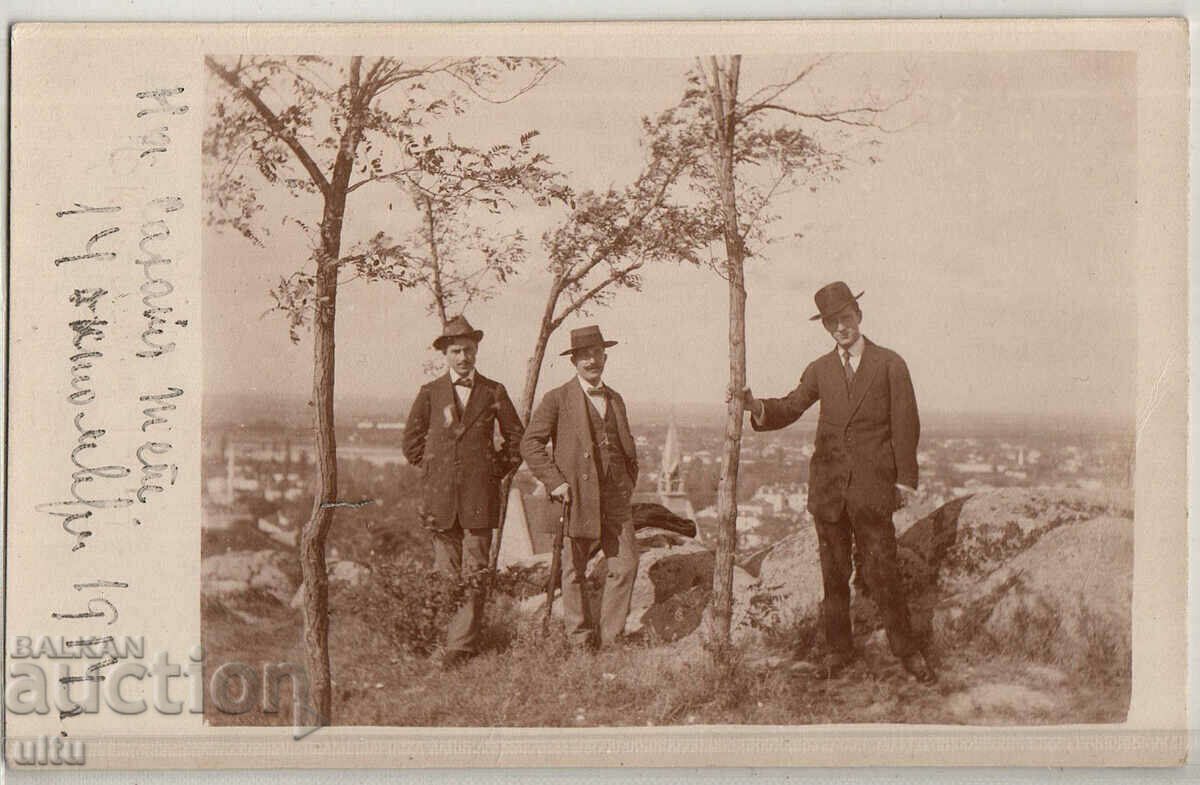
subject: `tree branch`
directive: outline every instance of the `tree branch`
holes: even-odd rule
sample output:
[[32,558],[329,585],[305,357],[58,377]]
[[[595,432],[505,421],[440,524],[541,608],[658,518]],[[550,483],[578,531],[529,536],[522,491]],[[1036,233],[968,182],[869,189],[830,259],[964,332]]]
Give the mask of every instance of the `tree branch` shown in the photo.
[[594,297],[606,287],[625,278],[631,273],[644,265],[644,259],[640,259],[623,268],[615,269],[604,279],[580,296],[572,299],[571,303],[557,316],[551,322],[552,330],[557,328],[568,316]]
[[771,103],[782,94],[809,76],[816,68],[829,60],[830,56],[825,56],[806,66],[793,78],[785,82],[767,85],[756,91],[745,100],[747,104]]
[[782,105],[770,103],[760,103],[748,107],[740,116],[742,120],[757,112],[765,110],[772,110],[781,111],[798,117],[816,120],[826,123],[834,123],[862,127],[874,127],[878,128],[878,124],[873,118],[869,120],[856,120],[851,118],[855,115],[862,114],[876,115],[887,111],[891,106],[880,107],[872,106],[863,106],[827,112],[805,112]]
[[348,186],[347,193],[352,192],[362,186],[372,182],[381,180],[398,179],[399,177],[406,176],[417,170],[418,167],[413,166],[409,166],[378,175],[373,175],[358,181]]
[[447,67],[442,71],[461,83],[473,95],[477,98],[491,104],[502,104],[510,102],[521,96],[539,84],[544,77],[559,64],[559,60],[550,60],[548,66],[542,66],[530,81],[511,96],[501,99],[494,99],[480,92],[470,80],[461,76],[451,67]]
[[789,172],[785,169],[773,183],[757,207],[742,226],[742,231],[739,239],[744,247],[754,227],[763,211],[768,205],[779,187],[789,177]]
[[328,181],[317,163],[295,137],[286,131],[278,117],[262,100],[258,94],[242,83],[239,74],[225,69],[212,56],[205,56],[205,64],[235,91],[251,104],[267,124],[273,133],[291,149],[324,196],[328,197],[330,186]]

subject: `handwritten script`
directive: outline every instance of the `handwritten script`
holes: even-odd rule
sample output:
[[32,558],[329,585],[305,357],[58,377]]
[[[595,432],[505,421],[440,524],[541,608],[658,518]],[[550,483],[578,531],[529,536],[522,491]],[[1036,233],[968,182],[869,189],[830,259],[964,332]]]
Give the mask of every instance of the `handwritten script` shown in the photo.
[[[72,314],[62,326],[62,393],[69,408],[72,439],[63,466],[62,491],[35,508],[61,528],[71,570],[82,574],[70,578],[74,592],[85,592],[79,605],[50,614],[81,641],[95,639],[119,618],[120,593],[131,586],[119,576],[94,576],[87,554],[105,551],[104,535],[109,526],[153,524],[155,506],[175,485],[179,474],[172,417],[187,391],[170,376],[173,366],[168,361],[189,321],[177,313],[176,284],[177,257],[173,255],[172,220],[185,205],[181,195],[163,190],[161,173],[173,155],[171,122],[189,111],[180,87],[146,89],[128,96],[129,135],[108,152],[103,204],[75,200],[56,211],[61,246],[50,267]],[[112,428],[105,419],[132,406],[132,420],[140,419],[140,429]],[[108,657],[89,668],[82,681],[99,682],[117,659]],[[129,322],[128,304],[131,294],[141,306],[140,325],[135,333],[120,329]],[[129,394],[121,380],[131,375],[141,388]],[[59,712],[61,717],[75,716],[84,710],[79,705]],[[48,488],[60,482],[48,477]]]

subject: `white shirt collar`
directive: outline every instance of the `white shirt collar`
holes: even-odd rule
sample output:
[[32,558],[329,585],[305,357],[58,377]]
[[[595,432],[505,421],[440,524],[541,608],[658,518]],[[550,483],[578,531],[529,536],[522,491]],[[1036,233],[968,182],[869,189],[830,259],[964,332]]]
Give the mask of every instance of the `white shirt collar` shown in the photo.
[[[851,345],[848,351],[852,359],[856,361],[861,357],[865,347],[864,335],[860,334],[855,343]],[[846,351],[840,345],[836,345],[839,357],[844,357]]]
[[474,384],[475,376],[475,369],[473,368],[465,377],[459,374],[452,368],[449,368],[449,372],[452,383],[462,378],[469,378]]
[[577,374],[577,379],[584,392],[593,391],[600,391],[605,389],[605,386],[602,380],[597,386],[592,386],[581,376]]

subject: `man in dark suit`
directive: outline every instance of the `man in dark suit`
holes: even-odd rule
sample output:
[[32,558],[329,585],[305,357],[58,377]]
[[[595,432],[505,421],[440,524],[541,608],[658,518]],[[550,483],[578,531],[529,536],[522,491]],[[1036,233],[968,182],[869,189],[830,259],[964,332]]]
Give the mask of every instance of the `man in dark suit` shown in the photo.
[[[403,444],[405,458],[422,472],[422,491],[419,508],[425,523],[434,531],[435,564],[440,572],[456,580],[465,576],[468,580],[467,596],[448,626],[443,666],[451,669],[474,655],[481,626],[483,593],[478,588],[487,565],[492,533],[499,523],[499,479],[520,464],[519,445],[524,427],[503,385],[484,377],[475,370],[476,351],[484,332],[474,329],[462,315],[448,321],[433,347],[445,354],[448,372],[421,387],[406,423]],[[494,433],[498,425],[502,441],[499,451],[495,448]]]
[[[605,340],[595,325],[571,330],[571,348],[561,354],[570,355],[578,376],[547,393],[532,417],[521,444],[521,453],[530,469],[555,499],[572,504],[563,550],[562,594],[566,629],[572,644],[584,649],[594,644],[595,621],[590,619],[584,591],[587,561],[598,538],[606,557],[607,573],[600,611],[599,645],[614,644],[622,633],[630,606],[639,557],[635,538],[630,500],[638,475],[636,450],[622,396],[601,381],[606,362],[606,349],[617,342]],[[546,448],[553,441],[552,455]]]
[[807,366],[797,387],[784,398],[759,400],[746,388],[742,394],[755,431],[778,430],[796,421],[816,401],[821,404],[809,479],[808,508],[815,520],[824,588],[823,618],[829,651],[820,674],[825,677],[837,676],[855,657],[849,609],[852,543],[858,549],[866,585],[883,618],[890,649],[918,681],[928,682],[934,678],[913,634],[897,561],[893,512],[905,504],[918,485],[917,447],[920,428],[914,391],[905,361],[896,353],[873,343],[860,334],[861,310],[849,287],[840,281],[821,288],[815,296],[819,319],[835,341],[835,349]]

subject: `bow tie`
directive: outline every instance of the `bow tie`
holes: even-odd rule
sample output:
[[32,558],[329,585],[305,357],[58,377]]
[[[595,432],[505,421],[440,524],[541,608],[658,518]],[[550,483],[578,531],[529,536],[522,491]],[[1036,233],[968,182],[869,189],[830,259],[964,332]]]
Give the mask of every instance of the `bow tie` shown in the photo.
[[604,397],[606,394],[606,388],[602,387],[598,388],[588,388],[586,391],[588,395],[595,397]]
[[463,377],[453,381],[453,385],[458,386],[469,388],[473,387],[473,377]]

